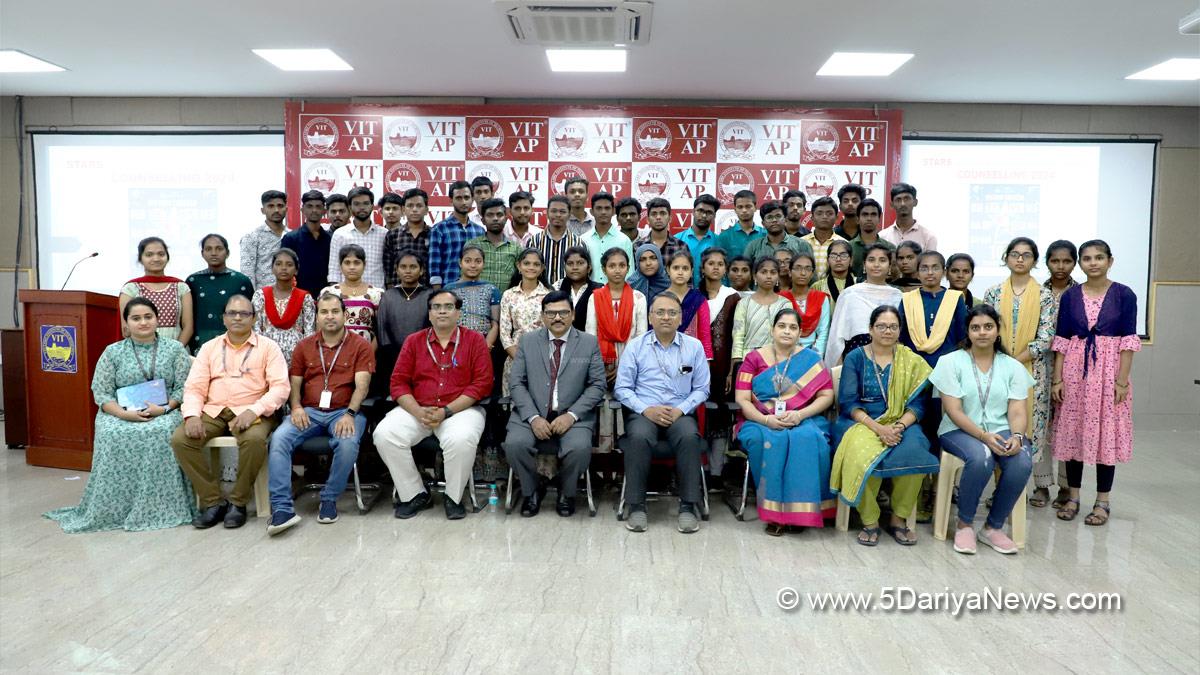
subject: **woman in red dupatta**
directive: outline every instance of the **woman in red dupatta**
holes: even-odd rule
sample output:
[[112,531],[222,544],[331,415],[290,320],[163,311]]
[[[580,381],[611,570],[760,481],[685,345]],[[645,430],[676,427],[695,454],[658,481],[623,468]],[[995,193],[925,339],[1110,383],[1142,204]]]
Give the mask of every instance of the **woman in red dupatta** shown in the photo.
[[812,289],[810,285],[815,271],[815,258],[810,252],[800,252],[793,257],[790,270],[791,288],[779,294],[791,301],[800,318],[800,334],[799,341],[802,346],[811,348],[824,358],[832,312],[830,298],[825,292]]
[[[185,347],[193,334],[193,313],[190,289],[183,280],[165,274],[165,268],[169,261],[169,251],[165,242],[159,237],[147,237],[138,243],[138,261],[143,267],[144,275],[130,280],[121,288],[119,300],[119,311],[123,313],[125,305],[135,297],[142,297],[152,302],[157,310],[158,320],[157,335],[161,338],[179,340]],[[122,323],[122,332],[127,336],[127,329]]]
[[[609,283],[593,291],[586,315],[585,332],[596,335],[605,365],[608,384],[610,391],[615,380],[618,360],[628,340],[647,331],[647,303],[645,295],[628,285],[625,280],[629,270],[629,259],[626,253],[618,248],[611,248],[602,255],[601,263]],[[608,406],[602,406],[598,420],[599,452],[611,452],[615,438],[621,431],[619,427],[621,421]]]
[[294,349],[301,340],[315,331],[315,301],[306,291],[295,286],[296,276],[298,269],[298,254],[284,246],[273,253],[272,268],[276,283],[256,290],[252,302],[255,313],[255,330],[278,344],[285,357],[286,362],[290,364]]

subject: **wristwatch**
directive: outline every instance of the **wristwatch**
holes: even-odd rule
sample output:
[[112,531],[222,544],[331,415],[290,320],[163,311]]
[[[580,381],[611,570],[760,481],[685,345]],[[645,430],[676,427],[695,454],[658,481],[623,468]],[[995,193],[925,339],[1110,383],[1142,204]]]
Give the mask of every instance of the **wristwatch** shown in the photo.
[[444,406],[443,409],[444,414],[444,418],[449,418],[455,414],[448,406]]

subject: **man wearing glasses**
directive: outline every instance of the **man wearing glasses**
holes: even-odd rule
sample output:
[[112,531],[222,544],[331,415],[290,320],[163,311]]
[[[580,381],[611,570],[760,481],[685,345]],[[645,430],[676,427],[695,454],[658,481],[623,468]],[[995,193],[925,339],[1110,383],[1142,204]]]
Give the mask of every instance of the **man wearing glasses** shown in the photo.
[[542,299],[542,327],[521,337],[510,374],[510,392],[512,407],[504,448],[509,463],[518,477],[524,498],[520,514],[525,517],[537,516],[546,491],[546,482],[536,475],[536,453],[556,454],[560,461],[556,510],[561,518],[574,515],[578,478],[589,466],[598,406],[603,398],[607,385],[604,365],[596,336],[572,329],[574,313],[569,292],[553,291]]
[[[193,486],[199,500],[201,512],[192,522],[197,529],[208,529],[223,519],[225,528],[238,528],[246,522],[246,509],[255,481],[267,457],[267,440],[276,423],[272,415],[287,400],[290,390],[287,364],[279,347],[272,339],[253,333],[254,311],[250,300],[242,295],[233,295],[226,303],[223,318],[226,332],[202,345],[195,358],[185,384],[182,411],[184,422],[173,434],[171,444],[178,462]],[[211,438],[228,434],[236,437],[238,450],[238,475],[228,502],[223,499],[218,481],[219,466],[211,466],[205,445]],[[266,503],[256,508],[267,509]]]
[[778,250],[789,250],[794,256],[803,253],[813,254],[811,246],[802,239],[787,233],[786,228],[785,207],[779,201],[767,201],[760,209],[760,216],[767,233],[766,236],[751,241],[744,250],[744,255],[750,259],[752,263],[762,257],[773,257]]
[[483,336],[474,331],[459,328],[462,300],[452,292],[443,290],[430,295],[427,303],[431,327],[406,337],[390,379],[390,395],[397,405],[379,424],[374,433],[374,442],[392,477],[398,500],[394,513],[397,518],[410,518],[431,505],[431,499],[412,457],[412,448],[431,434],[436,435],[442,450],[445,479],[444,511],[449,520],[463,519],[466,513],[461,500],[474,464],[476,449],[485,427],[485,414],[477,402],[490,395],[493,385],[493,371],[489,351]]
[[680,498],[678,530],[683,533],[697,532],[699,528],[698,504],[702,501],[700,476],[702,451],[704,446],[693,411],[708,399],[710,388],[710,371],[700,340],[678,332],[682,310],[680,301],[669,293],[662,293],[653,300],[649,313],[652,329],[629,341],[619,361],[614,391],[616,397],[626,409],[624,437],[621,441],[626,475],[625,500],[629,505],[626,528],[637,533],[647,529],[646,486],[652,455],[661,440],[665,440],[676,461]]

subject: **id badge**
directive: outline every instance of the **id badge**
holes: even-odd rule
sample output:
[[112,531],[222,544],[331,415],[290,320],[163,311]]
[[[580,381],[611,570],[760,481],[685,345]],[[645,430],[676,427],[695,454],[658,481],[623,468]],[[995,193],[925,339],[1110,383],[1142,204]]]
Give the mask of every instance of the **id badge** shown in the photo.
[[332,392],[328,390],[321,391],[318,408],[327,409],[331,407]]
[[774,403],[774,414],[777,416],[781,415],[787,411],[787,405],[786,400],[776,399]]

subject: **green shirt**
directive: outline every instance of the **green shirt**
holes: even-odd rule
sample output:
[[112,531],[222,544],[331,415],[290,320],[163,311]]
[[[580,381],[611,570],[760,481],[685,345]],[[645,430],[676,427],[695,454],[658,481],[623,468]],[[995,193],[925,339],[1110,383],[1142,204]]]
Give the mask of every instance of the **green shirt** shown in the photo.
[[[997,352],[990,373],[979,372],[978,384],[972,367],[973,357],[969,351],[960,349],[941,357],[929,378],[937,397],[948,396],[961,399],[965,415],[989,434],[1009,430],[1008,413],[1009,400],[1025,400],[1035,381],[1022,364],[1014,358]],[[938,430],[940,436],[959,428],[948,414],[944,414]],[[981,391],[987,394],[987,403],[981,404]],[[1027,420],[1027,425],[1032,425],[1033,420]]]
[[766,236],[765,229],[757,225],[747,234],[737,221],[720,233],[717,238],[717,245],[728,253],[729,259],[742,255],[750,242]]
[[476,245],[484,251],[484,265],[480,276],[481,280],[492,285],[502,293],[510,287],[512,276],[516,268],[516,263],[522,251],[519,245],[506,239],[500,245],[495,245],[485,236],[468,240],[465,245]]
[[751,241],[746,247],[743,254],[753,262],[761,257],[772,256],[779,250],[789,250],[795,255],[803,252],[813,254],[812,247],[800,238],[789,234],[778,244],[771,244],[766,236]]
[[205,269],[194,273],[187,277],[185,281],[192,295],[193,333],[189,346],[194,353],[206,342],[226,332],[222,316],[228,299],[237,293],[251,300],[255,290],[250,279],[244,274],[227,268],[224,272],[218,273]]
[[[857,278],[862,278],[863,274],[863,263],[865,259],[865,254],[868,244],[864,243],[860,235],[850,240],[852,254],[851,273]],[[876,233],[876,242],[886,247],[891,251],[895,251],[895,245],[881,238]]]

